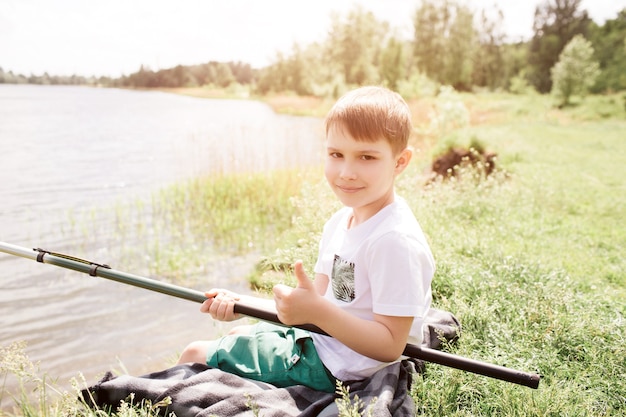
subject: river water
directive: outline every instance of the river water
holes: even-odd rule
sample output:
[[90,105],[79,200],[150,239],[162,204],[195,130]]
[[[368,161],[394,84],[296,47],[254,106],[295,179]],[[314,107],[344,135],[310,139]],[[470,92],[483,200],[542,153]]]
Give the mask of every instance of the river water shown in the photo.
[[[260,171],[317,164],[321,161],[322,128],[320,119],[277,115],[263,103],[244,100],[215,100],[186,97],[163,93],[61,86],[0,85],[0,241],[29,248],[39,247],[110,264],[116,269],[137,274],[144,273],[117,264],[116,237],[107,210],[117,205],[147,201],[159,189],[188,178],[218,172]],[[56,378],[60,386],[68,386],[70,379],[81,373],[89,383],[94,383],[105,371],[116,370],[138,375],[168,367],[189,341],[215,337],[227,331],[231,324],[217,323],[198,311],[198,304],[6,254],[0,252],[0,347],[25,340],[28,357],[49,377]],[[207,279],[196,288],[202,290],[219,286],[246,292],[245,277],[254,266],[256,254],[211,258],[206,267]],[[2,408],[16,385],[9,379],[2,387]],[[101,236],[89,236],[90,230],[98,230]]]

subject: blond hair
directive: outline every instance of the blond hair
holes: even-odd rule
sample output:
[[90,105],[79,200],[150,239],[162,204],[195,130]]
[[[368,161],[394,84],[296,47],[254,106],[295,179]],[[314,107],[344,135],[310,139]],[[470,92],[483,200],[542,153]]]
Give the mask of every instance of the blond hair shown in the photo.
[[412,128],[410,109],[402,97],[397,93],[382,87],[369,86],[358,88],[347,93],[336,102],[325,118],[325,131],[327,136],[332,127],[344,129],[357,141],[374,142],[383,138],[390,144],[393,152],[397,154],[407,147]]

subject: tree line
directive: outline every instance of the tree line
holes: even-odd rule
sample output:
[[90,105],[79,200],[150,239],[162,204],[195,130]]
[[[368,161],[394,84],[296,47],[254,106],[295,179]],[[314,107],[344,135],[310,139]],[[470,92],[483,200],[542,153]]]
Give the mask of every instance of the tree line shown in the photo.
[[110,87],[157,88],[197,87],[207,85],[211,85],[221,88],[227,87],[233,83],[238,83],[244,85],[252,85],[255,81],[255,70],[248,64],[237,62],[222,62],[212,61],[205,64],[186,66],[179,65],[173,68],[160,70],[156,72],[142,66],[137,72],[117,78],[106,77],[64,76],[49,75],[47,72],[40,76],[32,75],[28,76],[6,72],[0,67],[0,83],[24,84],[61,85],[96,85]]
[[289,53],[278,53],[270,65],[257,70],[242,62],[211,62],[201,65],[183,66],[155,71],[142,67],[135,73],[117,78],[60,77],[47,75],[26,77],[0,71],[0,82],[26,82],[40,84],[95,84],[118,87],[178,87],[213,86],[226,89],[234,84],[247,86],[252,93],[261,94],[292,92],[299,95],[336,96],[355,85],[374,84],[389,86],[407,96],[415,96],[434,89],[439,85],[449,85],[460,91],[482,89],[520,92],[532,89],[546,94],[553,89],[553,70],[566,46],[576,37],[586,39],[592,50],[590,59],[597,63],[598,75],[588,88],[595,93],[626,90],[626,8],[616,17],[598,26],[581,7],[581,0],[545,0],[535,8],[532,39],[525,41],[510,41],[506,36],[502,11],[496,5],[477,13],[457,0],[424,0],[413,14],[413,37],[407,40],[386,22],[378,19],[372,12],[356,7],[346,14],[331,16],[331,24],[326,38],[308,45],[294,44]]

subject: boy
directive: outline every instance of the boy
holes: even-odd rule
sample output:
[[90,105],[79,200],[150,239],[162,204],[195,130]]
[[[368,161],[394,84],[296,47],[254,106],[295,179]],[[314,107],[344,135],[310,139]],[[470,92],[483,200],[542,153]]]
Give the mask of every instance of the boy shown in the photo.
[[[272,307],[285,325],[314,324],[331,336],[310,333],[303,330],[265,324],[236,328],[228,335],[213,342],[193,342],[183,352],[178,363],[199,362],[247,377],[280,386],[300,384],[322,391],[334,392],[336,379],[345,381],[365,379],[381,368],[399,359],[407,342],[421,344],[423,321],[432,301],[430,285],[434,270],[434,262],[424,234],[406,202],[394,193],[394,180],[410,163],[412,152],[407,142],[412,129],[410,110],[400,95],[382,87],[362,87],[348,93],[338,100],[325,119],[326,141],[325,176],[331,188],[345,207],[333,215],[324,226],[313,281],[308,278],[300,261],[294,263],[297,287],[274,286]],[[200,309],[216,319],[229,321],[239,317],[233,313],[234,302],[245,298],[227,291],[214,289],[206,293],[208,298]],[[246,304],[255,299],[247,297]]]

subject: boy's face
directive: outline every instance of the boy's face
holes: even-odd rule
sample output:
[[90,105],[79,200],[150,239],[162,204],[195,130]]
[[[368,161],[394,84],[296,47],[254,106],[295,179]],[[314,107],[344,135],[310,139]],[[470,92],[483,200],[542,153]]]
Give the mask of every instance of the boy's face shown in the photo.
[[405,169],[411,157],[411,151],[407,148],[395,156],[388,141],[382,138],[374,142],[357,141],[340,127],[336,126],[327,131],[325,175],[330,186],[341,202],[346,206],[353,208],[355,219],[359,222],[365,221],[387,205],[393,202],[395,177]]

